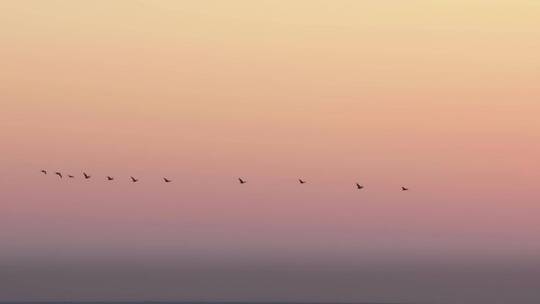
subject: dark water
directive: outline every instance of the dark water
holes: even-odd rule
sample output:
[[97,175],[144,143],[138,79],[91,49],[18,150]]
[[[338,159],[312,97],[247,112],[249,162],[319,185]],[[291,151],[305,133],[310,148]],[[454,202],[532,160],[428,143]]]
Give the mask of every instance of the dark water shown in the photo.
[[[153,261],[149,262],[88,262],[74,261],[24,262],[0,263],[0,304],[15,303],[22,304],[41,303],[54,304],[214,304],[314,304],[354,303],[359,304],[404,303],[449,304],[540,304],[540,265],[533,263],[507,263],[439,264],[422,262],[414,263],[346,264],[252,263],[198,263]],[[171,301],[171,299],[185,299],[194,301]],[[110,301],[98,301],[106,298]]]
[[21,302],[5,302],[1,301],[0,304],[409,304],[404,302],[269,302],[247,301],[206,301],[202,302],[198,301],[88,301],[90,302],[82,301],[61,301]]

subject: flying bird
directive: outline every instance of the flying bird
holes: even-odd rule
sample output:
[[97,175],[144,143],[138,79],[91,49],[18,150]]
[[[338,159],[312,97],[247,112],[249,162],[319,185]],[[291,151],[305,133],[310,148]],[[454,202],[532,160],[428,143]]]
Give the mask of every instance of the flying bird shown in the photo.
[[298,180],[300,184],[304,184],[307,182],[301,179],[298,179]]
[[408,191],[409,189],[410,188],[404,187],[402,185],[401,190],[404,191]]
[[360,183],[356,183],[357,190],[358,189],[360,190],[364,188],[364,186],[359,184]]
[[74,178],[74,176],[72,175],[68,175],[69,178]]
[[114,178],[110,176],[107,176],[107,180],[110,181],[114,180]]
[[173,181],[167,178],[163,178],[163,179],[165,183],[169,183]]
[[134,183],[139,181],[139,180],[131,176],[132,177],[130,177],[132,182]]
[[91,176],[84,172],[83,171],[83,175],[85,179],[87,179],[91,178]]
[[240,183],[240,184],[244,184],[248,182],[244,180],[245,179],[239,178],[238,179]]
[[55,172],[55,175],[59,176],[61,179],[63,177],[61,173],[59,172]]
[[45,170],[41,170],[40,172],[46,175],[47,173],[47,171]]

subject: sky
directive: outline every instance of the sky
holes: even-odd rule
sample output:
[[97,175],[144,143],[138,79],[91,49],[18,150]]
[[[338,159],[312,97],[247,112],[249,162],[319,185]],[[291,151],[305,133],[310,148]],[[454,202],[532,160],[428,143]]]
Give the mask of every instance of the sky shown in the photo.
[[[533,282],[540,280],[540,196],[537,185],[540,178],[540,86],[540,2],[530,0],[288,1],[46,0],[0,1],[0,202],[0,268],[0,300],[198,300],[415,301],[449,303],[539,303]],[[72,181],[51,175],[55,171],[76,175]],[[361,192],[354,188],[356,182],[366,186]],[[236,178],[243,177],[249,182],[241,186]],[[161,177],[171,178],[173,183],[163,184]],[[83,181],[82,171],[93,176]],[[131,184],[130,175],[141,180]],[[308,182],[299,186],[298,177]]]

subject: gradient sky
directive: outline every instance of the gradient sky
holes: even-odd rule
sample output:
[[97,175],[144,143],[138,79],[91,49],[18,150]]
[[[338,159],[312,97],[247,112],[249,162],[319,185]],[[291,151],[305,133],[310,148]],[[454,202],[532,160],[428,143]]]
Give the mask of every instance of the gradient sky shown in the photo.
[[[468,303],[464,300],[509,301],[493,290],[520,297],[520,303],[539,303],[530,286],[512,283],[540,277],[540,193],[537,186],[540,179],[540,2],[531,0],[289,1],[30,1],[0,1],[0,167],[0,264],[11,271],[1,273],[0,300],[190,299],[199,300],[422,300]],[[457,293],[455,270],[498,265],[499,281],[469,294],[466,283]],[[41,168],[77,175],[70,181],[40,175]],[[405,267],[435,265],[410,281]],[[422,287],[436,275],[448,275],[427,293]],[[394,281],[371,281],[367,273],[388,274]],[[156,280],[128,281],[134,273],[155,275]],[[50,287],[26,289],[42,277]],[[95,283],[110,276],[109,271],[119,276],[104,286]],[[82,170],[93,174],[90,181],[81,180]],[[197,288],[174,289],[178,281]],[[367,186],[361,193],[353,188],[357,181]],[[246,177],[250,183],[238,186],[236,177]],[[103,181],[106,174],[118,178],[113,184]],[[130,174],[141,179],[139,184],[128,183]],[[161,176],[171,177],[175,183],[162,184]],[[408,185],[412,191],[400,193],[399,186]],[[478,276],[492,277],[489,271],[479,271]],[[309,182],[298,186],[298,176]]]

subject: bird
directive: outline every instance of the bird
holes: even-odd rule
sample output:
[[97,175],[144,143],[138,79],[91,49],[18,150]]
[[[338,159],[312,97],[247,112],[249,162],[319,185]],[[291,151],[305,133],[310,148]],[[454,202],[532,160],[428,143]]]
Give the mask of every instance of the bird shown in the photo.
[[241,178],[238,178],[238,179],[240,183],[240,184],[244,184],[248,182],[247,181]]
[[68,175],[69,178],[74,178],[74,176],[72,175]]
[[59,172],[55,172],[55,175],[58,175],[61,179],[63,177],[61,173]]
[[404,191],[408,191],[409,189],[410,188],[404,187],[402,185],[401,190]]
[[110,181],[114,180],[114,178],[110,176],[107,176],[107,180]]
[[298,180],[300,184],[304,184],[307,182],[301,179],[298,179]]
[[87,179],[91,178],[91,176],[84,172],[83,171],[83,175],[85,179]]
[[138,182],[138,179],[135,178],[131,176],[131,178],[130,176],[131,180],[133,183]]
[[47,171],[45,170],[41,170],[40,172],[46,175],[47,173]]
[[163,178],[163,179],[165,183],[169,183],[173,181],[167,178]]
[[360,183],[356,183],[357,190],[358,189],[360,190],[364,188],[364,186],[359,184]]

